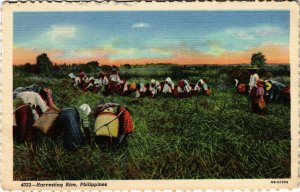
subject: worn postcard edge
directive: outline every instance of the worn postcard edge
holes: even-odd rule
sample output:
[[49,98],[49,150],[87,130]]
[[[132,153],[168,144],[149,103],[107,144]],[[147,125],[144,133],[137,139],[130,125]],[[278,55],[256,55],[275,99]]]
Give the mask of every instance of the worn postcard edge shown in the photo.
[[[0,126],[1,130],[1,162],[2,188],[6,190],[84,190],[107,190],[136,189],[140,190],[147,189],[158,190],[171,189],[191,190],[200,189],[227,189],[231,190],[238,189],[242,190],[251,189],[292,189],[298,187],[298,146],[299,139],[298,135],[299,129],[299,5],[295,2],[216,2],[153,2],[149,3],[145,2],[103,2],[100,4],[94,1],[88,2],[49,2],[41,1],[37,3],[27,2],[4,3],[2,9],[2,17],[3,21],[2,26],[2,62],[2,67],[0,64],[1,79],[3,79],[1,89],[1,122]],[[18,11],[91,11],[102,10],[104,11],[115,10],[211,10],[290,10],[290,58],[291,82],[291,96],[291,178],[285,179],[275,179],[280,180],[288,181],[288,184],[271,184],[271,179],[229,179],[173,180],[121,180],[63,181],[56,180],[46,181],[36,181],[42,183],[55,183],[64,184],[68,182],[76,183],[78,187],[81,182],[107,183],[107,187],[88,187],[66,188],[50,187],[42,188],[36,187],[26,188],[19,186],[25,181],[13,181],[13,156],[12,129],[8,129],[12,126],[12,65],[13,35],[13,12]]]

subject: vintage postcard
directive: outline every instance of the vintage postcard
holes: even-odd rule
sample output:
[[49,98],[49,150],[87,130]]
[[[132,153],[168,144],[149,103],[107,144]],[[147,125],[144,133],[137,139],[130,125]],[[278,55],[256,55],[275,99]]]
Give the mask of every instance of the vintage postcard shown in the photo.
[[5,2],[3,6],[3,54],[2,149],[2,188],[9,190],[115,190],[148,189],[153,190],[176,189],[184,190],[207,189],[250,189],[292,189],[298,187],[299,75],[299,7],[296,2],[134,2],[129,3],[119,2],[39,2],[13,3]]

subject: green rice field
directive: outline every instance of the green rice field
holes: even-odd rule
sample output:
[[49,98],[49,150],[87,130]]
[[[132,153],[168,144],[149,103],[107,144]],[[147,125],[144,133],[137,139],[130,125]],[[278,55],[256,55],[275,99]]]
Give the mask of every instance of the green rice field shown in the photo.
[[[149,82],[153,78],[161,82],[169,75],[176,84],[179,79],[184,78],[196,83],[199,78],[206,78],[212,89],[212,95],[208,97],[201,95],[181,99],[170,96],[160,95],[155,98],[135,98],[135,95],[123,96],[118,95],[104,96],[100,93],[84,92],[78,88],[70,86],[71,82],[67,75],[70,71],[66,70],[48,75],[27,74],[15,68],[13,84],[14,88],[34,84],[42,86],[49,86],[52,90],[55,103],[61,109],[71,106],[80,106],[83,102],[93,107],[100,103],[114,102],[129,108],[134,121],[135,131],[124,143],[115,146],[101,147],[95,144],[91,146],[88,145],[75,152],[68,152],[63,149],[60,138],[53,140],[41,134],[38,139],[37,146],[33,151],[31,143],[14,144],[13,166],[14,180],[89,180],[128,179],[232,179],[289,178],[291,174],[290,166],[291,162],[290,107],[279,102],[267,104],[265,113],[261,115],[250,112],[248,95],[237,94],[228,67],[193,66],[160,65],[146,65],[120,68],[121,76],[125,77],[131,82]],[[272,68],[273,79],[289,84],[290,80],[286,73],[282,74],[277,66]],[[95,120],[91,115],[90,120],[92,126]],[[92,71],[89,75],[96,75]]]

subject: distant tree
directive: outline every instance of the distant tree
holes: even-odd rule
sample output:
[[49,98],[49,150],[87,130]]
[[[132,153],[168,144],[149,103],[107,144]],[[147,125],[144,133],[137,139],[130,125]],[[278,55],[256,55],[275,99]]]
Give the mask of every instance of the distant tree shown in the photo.
[[85,64],[89,66],[91,66],[89,67],[95,68],[99,67],[99,65],[98,61],[91,61]]
[[46,53],[42,53],[41,55],[37,56],[36,61],[36,66],[38,70],[38,72],[47,73],[49,73],[52,67],[53,67],[53,63],[51,61],[48,57]]
[[129,64],[124,64],[123,66],[128,69],[132,68],[131,67],[131,65]]
[[36,72],[36,66],[34,65],[29,64],[31,63],[26,63],[24,66],[25,73],[26,72],[32,73]]
[[112,70],[112,66],[108,65],[101,65],[100,67],[101,71],[108,72],[110,72]]
[[113,65],[112,68],[118,70],[119,70],[119,67],[115,65]]
[[259,68],[263,68],[266,64],[266,60],[265,55],[264,55],[260,52],[252,54],[251,61],[251,65],[254,66],[258,67]]
[[55,63],[53,66],[53,70],[58,71],[60,69],[58,65]]

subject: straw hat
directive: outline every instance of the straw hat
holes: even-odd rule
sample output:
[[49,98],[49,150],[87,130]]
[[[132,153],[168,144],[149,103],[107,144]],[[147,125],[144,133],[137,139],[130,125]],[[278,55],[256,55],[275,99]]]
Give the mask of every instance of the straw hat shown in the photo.
[[262,79],[258,79],[256,82],[256,85],[262,87],[264,86],[264,81]]
[[80,109],[81,110],[82,110],[85,115],[88,116],[89,115],[91,111],[91,107],[87,104],[83,104],[79,107]]
[[268,91],[272,88],[272,84],[268,81],[265,82],[266,90],[267,91]]

